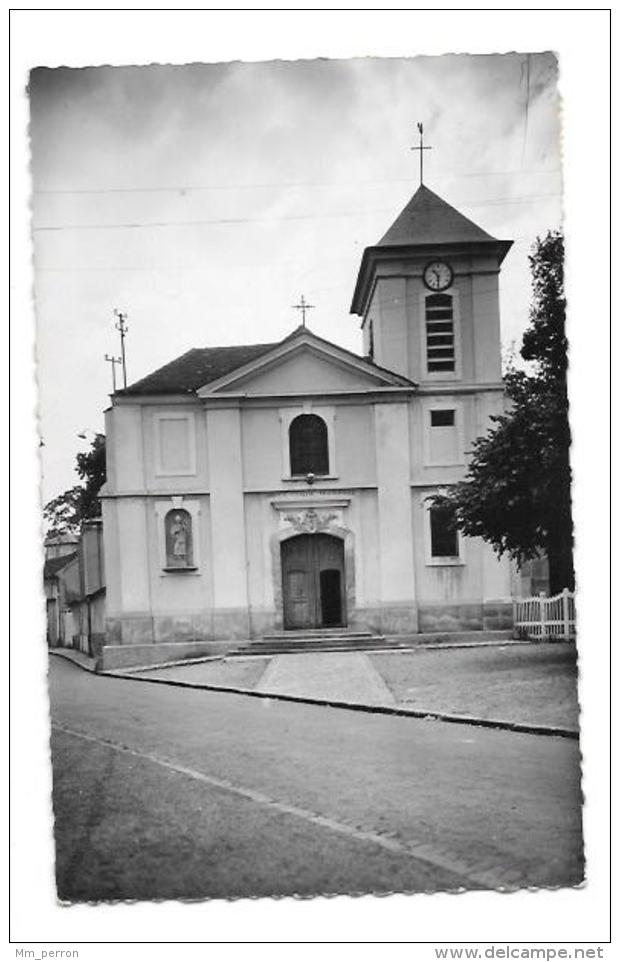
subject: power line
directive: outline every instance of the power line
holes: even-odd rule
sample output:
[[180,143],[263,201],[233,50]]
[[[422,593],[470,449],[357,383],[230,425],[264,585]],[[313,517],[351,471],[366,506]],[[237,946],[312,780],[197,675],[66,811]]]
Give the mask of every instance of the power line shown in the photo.
[[[68,230],[106,230],[181,227],[194,227],[210,225],[234,225],[288,221],[333,219],[374,215],[388,212],[387,208],[370,211],[360,210],[334,213],[287,215],[279,217],[227,218],[169,221],[112,223],[44,225],[32,227],[34,232],[50,232]],[[516,204],[562,196],[558,191],[543,194],[515,197],[499,198],[471,203],[461,202],[461,206],[469,208],[486,207],[508,204]]]
[[[332,181],[260,183],[252,184],[175,185],[170,186],[134,187],[62,188],[33,190],[33,194],[40,196],[49,195],[77,195],[143,193],[181,193],[238,190],[326,187],[361,186],[376,184],[411,183],[411,178],[382,178],[354,182]],[[454,179],[497,176],[534,175],[554,175],[562,173],[560,168],[544,169],[522,169],[500,171],[472,172],[453,175],[443,174]],[[441,172],[437,175],[442,176]]]
[[[116,229],[126,229],[176,227],[188,227],[210,225],[235,225],[251,223],[261,223],[278,221],[299,220],[330,219],[360,215],[360,211],[305,215],[290,215],[279,217],[236,218],[223,218],[188,220],[141,222],[62,225],[45,225],[33,228],[34,231],[85,230]],[[373,211],[369,213],[381,213],[384,211]]]
[[[143,272],[147,273],[176,272],[198,272],[204,274],[205,270],[205,264],[193,266],[181,265],[154,265],[150,266],[138,265],[109,266],[103,267],[90,266],[86,267],[71,267],[67,266],[57,267],[34,266],[35,273],[62,273],[66,272],[89,273],[95,272],[110,273],[127,272],[132,273]],[[529,234],[518,234],[511,237],[515,245],[519,245],[523,242],[532,243],[535,238],[535,233]],[[335,259],[344,262],[354,259],[355,253],[345,257]],[[340,286],[344,287],[349,286],[349,282],[343,282]],[[313,287],[312,290],[328,290],[322,287],[318,288]],[[261,265],[254,264],[254,268]],[[305,272],[303,277],[309,272]],[[336,288],[327,288],[331,290]]]

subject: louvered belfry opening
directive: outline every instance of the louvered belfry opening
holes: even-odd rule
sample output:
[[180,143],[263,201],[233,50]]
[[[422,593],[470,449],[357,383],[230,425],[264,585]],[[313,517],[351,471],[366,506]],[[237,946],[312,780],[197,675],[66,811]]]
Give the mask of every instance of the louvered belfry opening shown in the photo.
[[426,333],[427,355],[427,368],[429,372],[453,372],[455,368],[455,352],[452,297],[447,294],[431,294],[426,297]]
[[292,422],[289,429],[291,475],[306,475],[310,473],[318,475],[328,475],[329,469],[328,436],[326,423],[317,414],[303,414],[295,418]]

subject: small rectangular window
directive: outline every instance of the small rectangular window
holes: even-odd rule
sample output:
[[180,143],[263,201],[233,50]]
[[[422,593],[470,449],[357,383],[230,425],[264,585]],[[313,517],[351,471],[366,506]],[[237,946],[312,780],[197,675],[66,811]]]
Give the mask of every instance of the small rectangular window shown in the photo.
[[435,465],[450,465],[462,463],[463,459],[455,409],[451,408],[430,409],[430,423],[427,433],[427,450],[428,464]]
[[441,507],[434,507],[430,509],[431,553],[432,558],[443,557],[458,557],[459,553],[458,546],[458,536],[457,531],[452,522],[450,511]]
[[440,410],[433,410],[430,412],[431,420],[431,427],[450,427],[455,425],[455,410],[451,409],[442,409]]

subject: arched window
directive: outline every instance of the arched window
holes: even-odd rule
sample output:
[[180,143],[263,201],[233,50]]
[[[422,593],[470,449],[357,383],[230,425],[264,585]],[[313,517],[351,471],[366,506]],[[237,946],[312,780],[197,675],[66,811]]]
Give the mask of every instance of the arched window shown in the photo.
[[193,550],[192,519],[188,511],[184,509],[174,509],[166,513],[165,520],[166,552],[166,567],[171,568],[185,568],[193,566]]
[[428,372],[455,372],[455,342],[453,312],[453,303],[451,295],[445,294],[431,294],[426,297],[425,311],[426,333],[427,367]]
[[328,433],[325,421],[315,414],[303,414],[296,417],[290,424],[289,431],[290,465],[292,475],[306,475],[310,473],[318,475],[329,475]]

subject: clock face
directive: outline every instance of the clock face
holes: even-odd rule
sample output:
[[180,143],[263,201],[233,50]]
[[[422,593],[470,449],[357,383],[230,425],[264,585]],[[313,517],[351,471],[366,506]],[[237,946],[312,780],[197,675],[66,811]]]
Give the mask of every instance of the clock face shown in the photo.
[[425,268],[423,276],[424,282],[428,288],[434,291],[443,291],[451,285],[453,278],[453,271],[449,264],[440,260],[429,263]]

